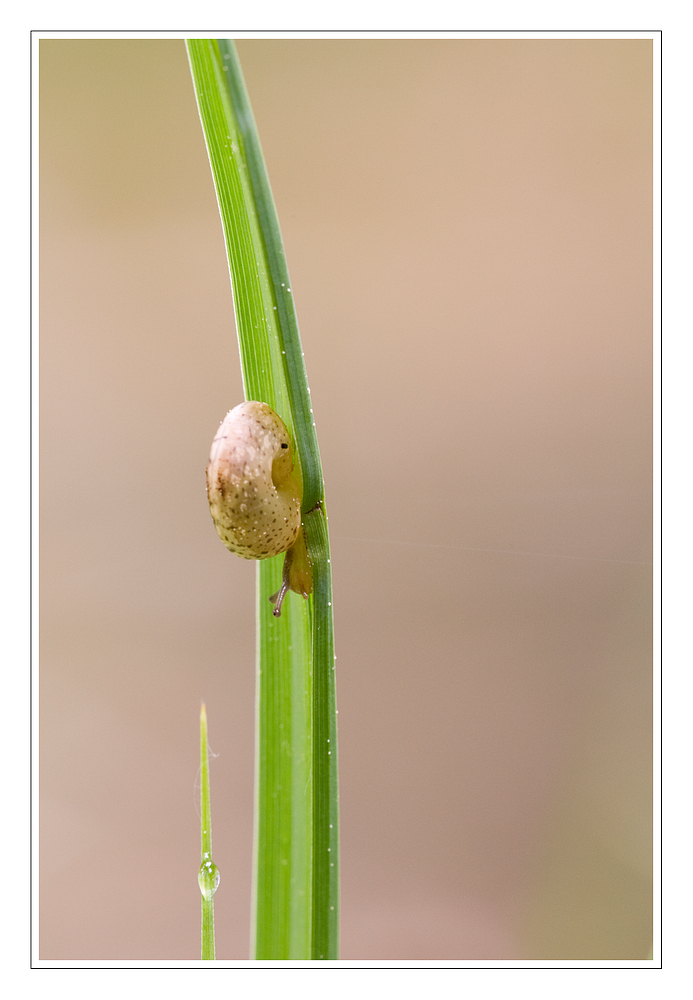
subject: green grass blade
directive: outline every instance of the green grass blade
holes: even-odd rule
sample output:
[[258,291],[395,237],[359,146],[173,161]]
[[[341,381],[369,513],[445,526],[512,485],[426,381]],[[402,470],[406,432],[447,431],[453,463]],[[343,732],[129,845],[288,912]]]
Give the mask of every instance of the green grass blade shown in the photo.
[[205,705],[203,703],[200,714],[200,761],[201,783],[200,808],[201,824],[201,848],[202,858],[198,876],[198,881],[202,897],[201,960],[215,960],[214,919],[213,896],[219,884],[219,872],[212,859],[211,814],[211,803],[209,773],[207,721]]
[[298,595],[289,595],[280,619],[274,617],[268,595],[278,590],[281,579],[281,559],[259,562],[257,579],[258,665],[256,708],[255,835],[253,885],[253,954],[256,959],[306,959],[311,957],[312,872],[311,719],[310,633],[307,611]]
[[314,847],[313,870],[312,958],[319,959],[338,959],[339,914],[338,793],[335,663],[329,543],[326,518],[309,516],[305,521],[309,552],[321,567],[320,572],[314,572],[313,617],[313,661],[315,665],[313,683],[313,748],[312,757],[314,790],[313,843]]
[[314,579],[314,594],[306,601],[290,593],[280,619],[273,618],[268,597],[280,587],[282,556],[258,563],[257,624],[256,806],[253,915],[255,959],[334,959],[338,957],[338,840],[334,655],[330,565],[322,473],[298,326],[278,222],[252,114],[235,49],[229,40],[188,40],[187,46],[196,94],[218,198],[230,268],[246,398],[267,402],[282,418],[293,435],[303,480],[303,520]]
[[268,271],[278,315],[277,333],[285,372],[287,388],[304,482],[303,511],[309,511],[323,498],[324,490],[320,457],[294,302],[278,219],[248,95],[233,42],[223,39],[218,41],[225,78],[242,137],[249,182],[256,210]]

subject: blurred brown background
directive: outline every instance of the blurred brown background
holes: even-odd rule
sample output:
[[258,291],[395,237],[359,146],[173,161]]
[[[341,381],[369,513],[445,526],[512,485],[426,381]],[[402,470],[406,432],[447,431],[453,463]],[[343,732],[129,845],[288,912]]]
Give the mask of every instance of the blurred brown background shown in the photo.
[[[323,454],[333,551],[339,704],[342,829],[342,958],[356,960],[643,959],[652,939],[651,667],[652,43],[646,40],[244,40],[238,44],[282,224]],[[202,698],[209,709],[215,859],[223,874],[216,909],[218,959],[248,959],[253,784],[254,566],[231,556],[218,541],[206,505],[203,471],[215,427],[242,394],[223,237],[182,40],[57,40],[40,42],[40,958],[59,960],[193,960],[199,957],[197,717]]]

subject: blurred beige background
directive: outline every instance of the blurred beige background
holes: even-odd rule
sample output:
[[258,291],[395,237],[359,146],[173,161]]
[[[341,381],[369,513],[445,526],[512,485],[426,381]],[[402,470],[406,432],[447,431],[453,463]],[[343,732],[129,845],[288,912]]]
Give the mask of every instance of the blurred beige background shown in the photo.
[[[338,667],[342,828],[342,958],[352,960],[629,960],[646,958],[652,938],[651,662],[652,44],[645,40],[498,40],[246,40],[238,43],[284,233],[322,450],[332,534]],[[248,958],[253,784],[254,568],[221,547],[206,508],[203,468],[217,423],[242,396],[228,273],[215,198],[182,40],[43,40],[40,44],[40,958],[58,960],[196,960],[199,956],[197,717],[201,698],[209,709],[215,858],[222,876],[216,909],[218,959]]]

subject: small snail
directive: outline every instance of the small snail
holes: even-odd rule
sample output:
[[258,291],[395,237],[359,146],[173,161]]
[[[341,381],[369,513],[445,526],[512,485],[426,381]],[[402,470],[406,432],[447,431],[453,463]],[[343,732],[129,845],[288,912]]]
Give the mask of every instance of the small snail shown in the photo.
[[307,598],[312,590],[312,573],[301,522],[302,483],[293,463],[291,441],[287,428],[279,416],[265,403],[249,401],[237,406],[229,412],[221,424],[213,441],[206,473],[208,501],[217,533],[227,549],[246,559],[265,559],[286,551],[281,590],[269,599],[275,602],[274,615],[279,617],[284,596],[291,589]]

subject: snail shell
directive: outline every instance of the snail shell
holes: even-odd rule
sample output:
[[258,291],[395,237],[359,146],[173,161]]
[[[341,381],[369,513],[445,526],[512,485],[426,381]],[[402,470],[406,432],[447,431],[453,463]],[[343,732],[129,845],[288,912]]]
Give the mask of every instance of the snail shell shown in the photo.
[[307,598],[312,589],[312,572],[301,525],[302,488],[300,478],[294,470],[290,435],[281,418],[265,403],[249,401],[237,406],[229,412],[221,424],[214,439],[206,472],[209,507],[217,533],[227,549],[246,559],[265,559],[286,551],[281,591],[269,598],[275,602],[274,615],[279,616],[286,591],[293,590]]
[[301,526],[301,488],[293,469],[291,442],[287,429],[280,417],[265,403],[251,401],[240,404],[230,411],[221,424],[214,439],[207,468],[207,490],[211,515],[220,538],[228,549],[245,559],[264,559],[288,550],[295,541]]

